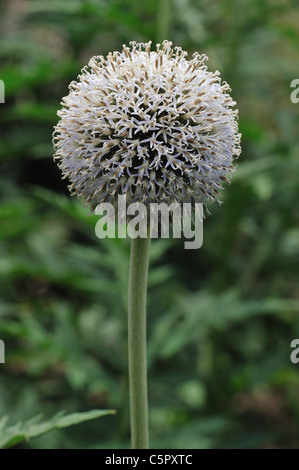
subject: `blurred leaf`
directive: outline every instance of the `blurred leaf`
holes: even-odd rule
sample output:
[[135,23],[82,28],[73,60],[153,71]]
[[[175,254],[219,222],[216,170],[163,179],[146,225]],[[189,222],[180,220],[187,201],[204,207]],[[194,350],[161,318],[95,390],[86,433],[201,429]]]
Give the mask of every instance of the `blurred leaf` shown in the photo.
[[42,416],[38,416],[23,423],[19,423],[13,426],[7,426],[8,418],[4,417],[0,422],[0,448],[4,448],[11,447],[21,442],[44,434],[56,429],[64,428],[90,420],[98,418],[110,414],[114,414],[113,410],[94,410],[82,413],[76,413],[65,415],[61,412],[57,414],[50,420],[41,423]]

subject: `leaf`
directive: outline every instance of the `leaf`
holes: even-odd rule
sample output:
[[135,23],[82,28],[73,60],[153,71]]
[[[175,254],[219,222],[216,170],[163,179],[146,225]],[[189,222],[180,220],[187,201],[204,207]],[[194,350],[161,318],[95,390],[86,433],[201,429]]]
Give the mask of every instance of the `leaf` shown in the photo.
[[267,156],[259,160],[254,160],[248,161],[244,163],[240,163],[236,172],[234,175],[234,181],[245,180],[247,181],[249,179],[254,178],[258,175],[263,171],[268,171],[274,167],[281,165],[283,165],[283,161],[274,156]]
[[0,420],[0,449],[11,447],[23,441],[28,440],[34,437],[40,436],[55,429],[65,428],[83,422],[101,417],[110,414],[114,414],[115,410],[91,410],[91,411],[79,413],[75,413],[64,415],[63,411],[59,412],[51,419],[44,422],[40,422],[43,415],[39,415],[23,423],[20,422],[12,426],[7,426],[8,419],[7,415]]

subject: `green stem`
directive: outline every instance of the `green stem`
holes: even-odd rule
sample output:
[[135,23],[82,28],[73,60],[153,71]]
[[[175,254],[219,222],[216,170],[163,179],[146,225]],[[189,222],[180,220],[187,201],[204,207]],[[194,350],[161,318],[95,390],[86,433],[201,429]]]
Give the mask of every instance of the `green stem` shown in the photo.
[[163,40],[168,39],[170,18],[170,0],[160,0],[159,3],[157,15],[157,31],[156,38],[158,42],[163,42]]
[[148,267],[150,244],[150,235],[146,238],[140,238],[132,239],[131,244],[130,269],[129,272],[129,309],[128,324],[129,366],[130,398],[131,433],[132,449],[146,449],[149,447],[148,440],[148,410],[147,387],[147,371],[146,348],[146,297],[147,287]]

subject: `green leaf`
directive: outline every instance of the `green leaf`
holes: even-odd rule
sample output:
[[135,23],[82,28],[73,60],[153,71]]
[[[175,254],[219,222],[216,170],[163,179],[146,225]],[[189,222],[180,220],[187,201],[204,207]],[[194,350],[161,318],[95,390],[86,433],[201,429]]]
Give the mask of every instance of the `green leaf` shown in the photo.
[[7,415],[0,420],[0,449],[11,447],[23,441],[28,440],[34,437],[40,436],[55,429],[65,428],[83,422],[101,417],[110,414],[114,414],[115,410],[91,410],[91,411],[79,413],[74,413],[65,415],[63,411],[59,412],[51,419],[47,421],[41,422],[42,415],[39,415],[23,423],[20,422],[12,426],[7,426],[8,419]]

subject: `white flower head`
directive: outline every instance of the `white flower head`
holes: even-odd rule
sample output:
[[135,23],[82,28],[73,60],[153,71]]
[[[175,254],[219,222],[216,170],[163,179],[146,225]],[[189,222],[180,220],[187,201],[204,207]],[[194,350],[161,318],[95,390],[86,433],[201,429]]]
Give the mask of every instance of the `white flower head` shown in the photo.
[[218,71],[210,73],[205,64],[207,56],[194,53],[191,60],[186,59],[187,53],[179,47],[172,48],[172,42],[164,41],[162,47],[158,43],[155,51],[151,51],[151,43],[130,43],[130,48],[124,45],[122,52],[109,53],[107,57],[94,56],[75,81],[69,85],[70,92],[62,101],[63,108],[57,113],[61,119],[54,130],[53,141],[56,152],[54,157],[65,178],[69,179],[71,192],[84,199],[94,209],[99,203],[106,202],[117,204],[117,195],[126,195],[127,202],[161,202],[172,203],[218,201],[223,181],[230,181],[230,177],[235,168],[232,160],[241,153],[237,121],[237,110],[233,109],[236,104],[229,95],[230,87],[221,82]]

